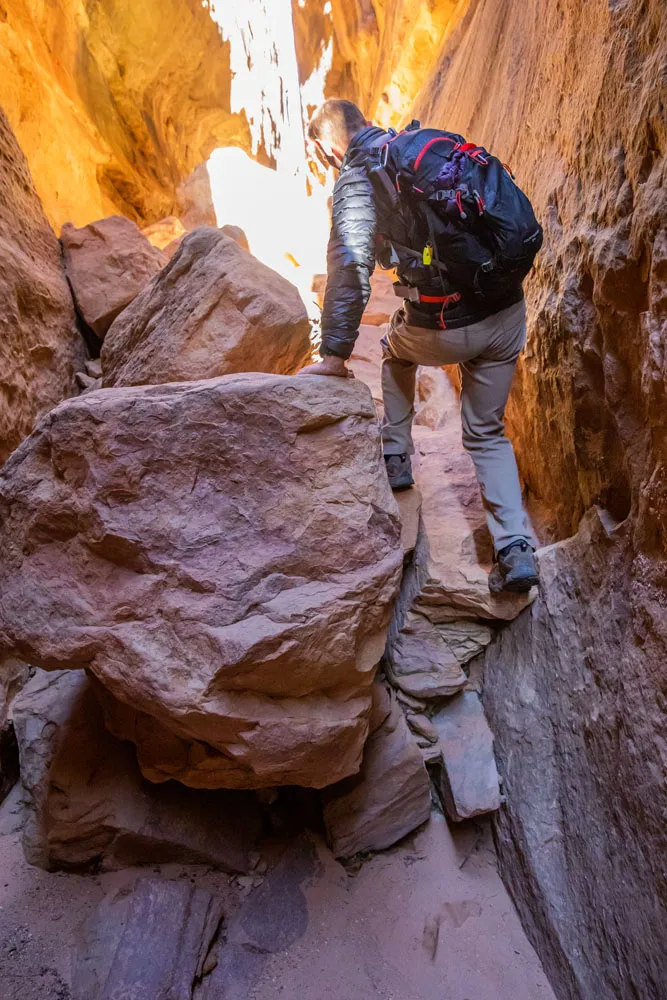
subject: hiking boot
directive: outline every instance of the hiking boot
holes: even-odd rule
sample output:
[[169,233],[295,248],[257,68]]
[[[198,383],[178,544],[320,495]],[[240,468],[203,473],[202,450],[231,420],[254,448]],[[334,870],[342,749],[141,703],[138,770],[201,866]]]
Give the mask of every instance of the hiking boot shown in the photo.
[[414,481],[411,470],[411,461],[408,454],[384,456],[389,483],[392,490],[398,491],[406,489],[414,485]]
[[518,541],[505,547],[498,552],[497,561],[494,565],[489,576],[489,590],[494,593],[502,592],[519,593],[525,593],[538,583],[538,573],[533,549],[526,541]]

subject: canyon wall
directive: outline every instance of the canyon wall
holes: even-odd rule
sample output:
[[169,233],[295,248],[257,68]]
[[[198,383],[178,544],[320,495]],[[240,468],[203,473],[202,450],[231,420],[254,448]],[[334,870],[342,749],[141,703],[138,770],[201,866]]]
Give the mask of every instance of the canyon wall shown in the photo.
[[117,212],[145,224],[184,211],[179,199],[179,186],[216,146],[238,145],[249,149],[250,137],[244,113],[232,114],[230,104],[230,53],[208,11],[208,4],[195,0],[41,0],[0,0],[0,105],[6,113],[25,154],[49,220],[58,232],[65,220],[80,225]]
[[74,374],[84,367],[86,353],[83,340],[77,328],[73,301],[65,276],[60,246],[46,219],[31,178],[28,166],[5,116],[0,109],[0,464],[32,429],[36,418],[75,391]]
[[[390,120],[382,97],[401,90],[395,109],[405,121],[412,117],[462,133],[510,163],[545,227],[545,246],[527,283],[529,337],[508,412],[508,426],[543,540],[559,542],[544,551],[541,598],[490,646],[485,660],[485,702],[493,723],[507,804],[496,829],[502,867],[524,922],[560,996],[569,1000],[660,998],[667,980],[664,917],[667,889],[664,871],[666,791],[665,663],[667,659],[664,589],[667,578],[667,444],[665,406],[667,299],[667,116],[667,9],[661,0],[475,0],[457,5],[413,4],[409,23],[399,21],[408,3],[333,2],[334,56],[327,92],[355,99],[384,125]],[[449,6],[454,19],[413,64],[413,32],[421,13]]]
[[414,101],[434,58],[459,22],[471,0],[331,0],[293,0],[293,16],[298,57],[303,80],[307,79],[317,66],[322,52],[333,38],[331,63],[326,78],[327,96],[343,96],[353,100],[384,127],[397,125],[406,117],[411,118]]

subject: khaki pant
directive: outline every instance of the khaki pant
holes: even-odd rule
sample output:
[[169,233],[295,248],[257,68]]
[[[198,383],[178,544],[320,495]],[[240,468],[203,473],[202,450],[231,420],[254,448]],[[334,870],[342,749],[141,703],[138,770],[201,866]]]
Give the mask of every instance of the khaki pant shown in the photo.
[[382,431],[384,454],[413,454],[411,429],[414,413],[415,378],[418,365],[434,367],[455,363],[459,364],[462,384],[461,399],[462,436],[463,444],[473,460],[496,551],[515,541],[522,540],[535,544],[529,520],[523,509],[520,483],[513,448],[504,431],[504,412],[517,360],[526,340],[526,313],[523,301],[479,322],[456,330],[434,330],[407,325],[401,308],[393,317],[387,334],[383,339],[382,387],[385,413]]

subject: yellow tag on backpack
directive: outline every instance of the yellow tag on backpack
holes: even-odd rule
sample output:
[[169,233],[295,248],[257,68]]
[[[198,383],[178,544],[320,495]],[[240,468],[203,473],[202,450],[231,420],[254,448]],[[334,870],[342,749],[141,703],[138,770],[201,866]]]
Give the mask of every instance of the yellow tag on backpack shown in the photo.
[[432,264],[433,254],[433,249],[431,244],[427,243],[423,250],[423,263],[425,266],[429,266]]

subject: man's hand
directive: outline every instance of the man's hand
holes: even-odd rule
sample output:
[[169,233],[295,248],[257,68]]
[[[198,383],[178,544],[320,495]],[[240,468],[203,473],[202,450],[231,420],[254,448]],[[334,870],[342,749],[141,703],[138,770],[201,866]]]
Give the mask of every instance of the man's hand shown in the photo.
[[309,365],[300,370],[297,375],[311,375],[332,376],[346,378],[354,378],[353,373],[346,366],[345,359],[335,355],[326,355],[320,362]]

